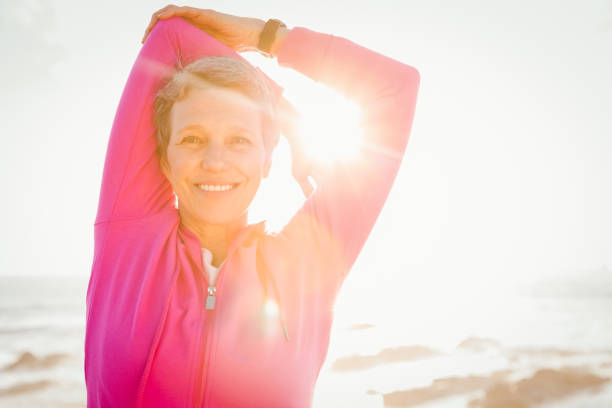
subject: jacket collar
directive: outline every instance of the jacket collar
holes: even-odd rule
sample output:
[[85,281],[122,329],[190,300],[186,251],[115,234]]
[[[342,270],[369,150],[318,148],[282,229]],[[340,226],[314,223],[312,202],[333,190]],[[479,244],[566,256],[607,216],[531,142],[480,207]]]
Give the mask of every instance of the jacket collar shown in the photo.
[[[253,239],[257,236],[261,236],[265,235],[266,227],[266,222],[265,220],[258,223],[248,225],[241,229],[236,235],[230,245],[227,256],[228,257],[240,246],[248,247],[252,245]],[[201,250],[201,246],[200,241],[196,234],[181,224],[179,218],[179,228],[185,238],[187,244],[194,254],[196,253],[200,254]]]

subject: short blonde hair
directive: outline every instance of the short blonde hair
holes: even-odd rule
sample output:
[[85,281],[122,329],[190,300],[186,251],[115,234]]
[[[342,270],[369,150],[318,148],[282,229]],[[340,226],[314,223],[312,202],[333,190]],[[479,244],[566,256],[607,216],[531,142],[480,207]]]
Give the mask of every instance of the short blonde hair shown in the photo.
[[183,100],[188,94],[191,89],[215,86],[237,91],[252,100],[259,107],[262,114],[262,130],[266,159],[270,158],[279,138],[277,111],[272,92],[267,78],[258,70],[244,60],[228,56],[207,56],[193,62],[178,71],[163,88],[157,92],[154,102],[154,122],[156,129],[157,148],[156,152],[160,160],[167,160],[166,154],[171,132],[170,113],[175,102]]

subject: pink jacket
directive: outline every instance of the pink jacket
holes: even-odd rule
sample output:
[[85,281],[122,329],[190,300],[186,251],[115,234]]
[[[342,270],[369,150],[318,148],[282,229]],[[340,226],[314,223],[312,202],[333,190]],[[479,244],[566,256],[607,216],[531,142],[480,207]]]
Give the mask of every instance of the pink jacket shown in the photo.
[[[333,165],[316,174],[317,189],[279,234],[267,234],[263,223],[248,226],[236,237],[217,280],[215,309],[206,309],[207,287],[199,238],[181,225],[171,187],[162,174],[156,158],[152,109],[155,93],[177,68],[207,55],[242,56],[179,17],[158,22],[141,50],[129,76],[114,120],[107,152],[95,229],[95,252],[87,296],[87,319],[84,362],[88,407],[310,407],[315,383],[327,353],[335,296],[370,233],[396,176],[409,137],[420,76],[415,69],[341,38],[295,26],[286,37],[278,53],[278,64],[294,69],[341,92],[361,105],[364,131],[368,141],[365,161]],[[270,298],[278,308],[265,306]]]

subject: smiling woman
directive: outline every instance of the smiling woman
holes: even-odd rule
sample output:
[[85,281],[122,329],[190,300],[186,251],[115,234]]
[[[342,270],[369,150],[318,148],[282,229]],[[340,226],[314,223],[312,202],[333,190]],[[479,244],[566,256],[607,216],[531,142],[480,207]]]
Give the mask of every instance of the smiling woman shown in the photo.
[[[264,21],[186,7],[169,6],[154,14],[147,38],[129,77],[111,131],[95,228],[94,261],[87,294],[87,326],[85,344],[85,373],[89,407],[310,407],[316,380],[327,353],[335,298],[369,234],[388,195],[406,147],[416,101],[419,75],[413,68],[341,38],[298,27],[289,30],[276,20]],[[299,166],[301,147],[309,143],[307,134],[300,142],[290,116],[275,116],[277,107],[289,113],[293,108],[280,96],[281,88],[249,64],[235,51],[255,49],[258,45],[266,56],[342,93],[360,107],[364,142],[359,160],[342,160]],[[296,182],[310,176],[317,183],[302,207],[278,234],[267,233],[264,223],[247,225],[248,209],[262,179],[268,175],[272,151],[278,139],[280,126],[292,147]],[[329,139],[346,130],[339,126],[325,131]]]
[[261,130],[259,112],[251,101],[235,91],[211,88],[191,90],[186,98],[174,104],[171,115],[172,130],[165,157],[161,156],[162,170],[172,185],[179,202],[179,210],[183,224],[194,229],[203,221],[210,224],[227,224],[231,223],[246,224],[247,209],[259,187],[262,178],[268,175],[271,159],[266,153],[264,140]]
[[175,74],[165,87],[158,92],[154,102],[157,143],[157,153],[162,171],[171,183],[179,204],[178,208],[182,224],[201,237],[202,246],[211,249],[213,256],[212,264],[217,268],[227,255],[227,249],[211,242],[210,235],[218,231],[225,235],[227,230],[237,231],[247,223],[247,210],[260,185],[262,179],[269,174],[272,152],[278,141],[278,130],[276,124],[276,112],[273,104],[271,90],[265,77],[246,61],[228,56],[207,56],[193,62]]

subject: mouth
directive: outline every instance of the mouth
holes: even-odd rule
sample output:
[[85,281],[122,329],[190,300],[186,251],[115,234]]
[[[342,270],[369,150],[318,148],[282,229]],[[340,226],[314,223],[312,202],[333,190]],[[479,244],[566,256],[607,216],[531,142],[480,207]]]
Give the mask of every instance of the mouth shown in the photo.
[[236,189],[241,183],[231,183],[219,184],[215,183],[207,184],[197,184],[197,183],[193,185],[200,190],[209,193],[215,193],[217,194],[230,192]]

